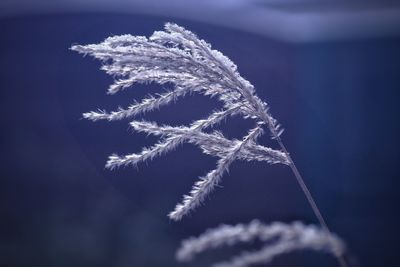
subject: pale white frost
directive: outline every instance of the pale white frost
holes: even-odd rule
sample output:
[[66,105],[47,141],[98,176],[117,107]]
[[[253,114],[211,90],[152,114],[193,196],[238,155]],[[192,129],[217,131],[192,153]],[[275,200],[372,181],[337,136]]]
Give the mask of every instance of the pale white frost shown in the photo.
[[[174,149],[184,141],[199,146],[204,153],[218,158],[216,168],[197,181],[189,194],[184,196],[183,200],[168,216],[175,220],[179,220],[200,205],[208,194],[213,191],[233,161],[237,160],[256,161],[265,161],[272,164],[279,163],[289,165],[290,161],[287,154],[281,151],[266,147],[258,144],[257,139],[263,132],[266,127],[274,138],[278,137],[282,132],[279,125],[269,112],[267,104],[259,99],[255,93],[254,86],[240,75],[235,64],[220,52],[211,48],[210,44],[198,38],[195,34],[173,23],[166,23],[163,31],[156,31],[149,38],[142,36],[123,35],[110,37],[98,44],[80,45],[75,45],[70,48],[80,53],[90,55],[102,61],[101,69],[116,79],[109,87],[107,93],[114,94],[135,84],[153,82],[159,84],[174,84],[173,89],[144,99],[136,102],[126,108],[119,108],[115,111],[109,112],[102,110],[88,112],[83,114],[84,118],[94,121],[103,120],[113,121],[128,118],[151,111],[172,103],[188,94],[193,92],[216,98],[221,101],[223,108],[210,114],[207,118],[198,120],[187,126],[177,126],[159,125],[155,123],[143,121],[132,121],[130,126],[137,131],[160,136],[161,140],[156,144],[147,148],[143,148],[141,152],[121,156],[113,154],[108,159],[106,167],[111,169],[122,166],[137,164],[161,155]],[[206,134],[205,130],[234,115],[239,115],[244,118],[254,120],[255,126],[240,140],[229,140],[217,131]]]

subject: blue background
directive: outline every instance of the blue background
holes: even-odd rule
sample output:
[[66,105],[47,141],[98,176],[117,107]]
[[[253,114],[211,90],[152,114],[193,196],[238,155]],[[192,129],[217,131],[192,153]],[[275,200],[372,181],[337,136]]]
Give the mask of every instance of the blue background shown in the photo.
[[[288,167],[258,163],[235,162],[220,186],[196,212],[179,222],[170,221],[166,216],[189,190],[196,179],[215,167],[216,159],[202,154],[198,148],[185,144],[173,152],[133,168],[125,168],[115,171],[104,170],[104,165],[108,155],[114,152],[121,154],[136,152],[156,142],[158,138],[136,133],[129,129],[127,120],[119,122],[91,122],[81,119],[81,113],[100,108],[112,110],[119,106],[124,107],[149,93],[160,92],[163,87],[137,85],[117,95],[109,96],[105,92],[112,79],[99,69],[100,63],[88,57],[84,57],[67,49],[73,44],[98,43],[108,36],[126,33],[149,36],[154,30],[160,30],[165,21],[174,21],[195,32],[233,60],[239,67],[240,73],[255,85],[259,96],[270,104],[272,113],[286,129],[283,139],[332,230],[346,240],[349,247],[349,261],[355,266],[396,266],[398,241],[397,230],[399,223],[399,133],[400,39],[393,37],[324,42],[312,44],[287,44],[243,32],[173,18],[108,14],[53,15],[16,17],[0,20],[0,108],[1,114],[0,155],[0,266],[178,266],[173,256],[181,240],[223,223],[236,224],[258,218],[265,222],[302,220],[307,223],[316,223],[315,217]],[[205,116],[221,105],[215,100],[192,94],[172,105],[146,115],[145,119],[176,125],[185,124]],[[321,254],[301,252],[277,259],[274,266],[337,266],[333,257]],[[229,137],[242,137],[252,123],[234,117],[218,127]],[[228,249],[204,254],[190,266],[203,266],[217,260],[227,259],[236,249]],[[277,147],[266,135],[259,142]]]

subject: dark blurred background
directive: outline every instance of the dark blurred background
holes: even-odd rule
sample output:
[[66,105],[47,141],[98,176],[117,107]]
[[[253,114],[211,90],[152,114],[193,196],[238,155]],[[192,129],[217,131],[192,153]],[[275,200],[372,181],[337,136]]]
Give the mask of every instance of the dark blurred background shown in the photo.
[[[113,79],[99,69],[100,63],[89,57],[85,58],[67,49],[73,44],[98,43],[108,36],[117,34],[150,35],[153,31],[162,29],[164,21],[173,21],[195,32],[237,63],[240,73],[256,86],[258,95],[270,104],[272,113],[286,129],[283,139],[332,230],[348,243],[350,266],[398,266],[399,184],[399,130],[400,50],[399,5],[390,1],[245,1],[235,0],[194,2],[128,1],[31,1],[18,0],[0,2],[0,102],[1,120],[0,145],[1,149],[0,188],[0,266],[208,266],[211,262],[227,259],[238,250],[226,249],[201,255],[193,264],[177,264],[173,258],[181,240],[223,223],[236,224],[258,218],[265,222],[302,220],[307,223],[317,222],[289,168],[258,163],[235,162],[220,186],[197,212],[179,222],[170,221],[166,216],[189,190],[196,179],[215,167],[217,159],[203,155],[199,149],[191,145],[183,145],[173,152],[134,168],[125,168],[115,171],[104,170],[104,165],[108,155],[114,152],[121,154],[136,152],[156,142],[157,138],[135,133],[127,127],[129,120],[118,122],[91,122],[80,119],[83,112],[101,108],[111,111],[164,88],[155,85],[135,86],[117,95],[109,96],[104,92]],[[175,125],[184,124],[205,116],[221,105],[215,100],[192,94],[172,105],[146,115],[146,119]],[[298,252],[278,259],[270,266],[338,266],[330,255],[307,252]],[[229,138],[242,137],[252,124],[234,117],[219,127]],[[277,147],[266,135],[260,140],[263,144]]]

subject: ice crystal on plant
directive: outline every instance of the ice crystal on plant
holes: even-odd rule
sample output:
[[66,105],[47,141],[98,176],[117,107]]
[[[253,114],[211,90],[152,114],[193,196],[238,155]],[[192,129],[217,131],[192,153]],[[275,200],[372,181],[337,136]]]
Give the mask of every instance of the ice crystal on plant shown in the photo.
[[[240,76],[234,63],[220,52],[211,48],[210,44],[200,39],[193,33],[175,24],[167,23],[164,31],[155,31],[151,37],[125,35],[110,37],[98,44],[80,45],[73,45],[71,49],[83,54],[88,54],[102,61],[102,69],[118,79],[109,87],[108,93],[112,94],[138,83],[154,82],[160,84],[170,83],[174,84],[174,89],[158,95],[149,97],[126,108],[120,108],[116,111],[108,112],[100,110],[83,113],[83,117],[93,121],[102,120],[118,120],[127,118],[156,109],[171,103],[189,93],[195,92],[212,97],[217,97],[223,104],[223,109],[212,113],[208,118],[197,120],[187,126],[180,126],[176,127],[165,125],[160,126],[153,122],[143,121],[132,121],[130,124],[135,130],[161,136],[161,141],[149,148],[145,148],[140,152],[122,156],[112,154],[107,162],[106,167],[111,169],[122,166],[134,165],[161,155],[174,149],[183,142],[188,142],[199,146],[205,154],[219,157],[216,168],[197,181],[188,195],[183,196],[183,200],[168,216],[175,220],[179,220],[200,205],[208,194],[213,191],[223,175],[229,168],[232,162],[238,159],[250,161],[265,161],[272,164],[279,163],[289,165],[287,153],[257,144],[258,137],[263,133],[266,127],[274,138],[278,136],[283,132],[268,111],[268,105],[259,99],[252,84]],[[219,132],[205,133],[205,129],[213,126],[230,116],[238,115],[254,120],[254,126],[242,140],[231,140],[225,137]]]

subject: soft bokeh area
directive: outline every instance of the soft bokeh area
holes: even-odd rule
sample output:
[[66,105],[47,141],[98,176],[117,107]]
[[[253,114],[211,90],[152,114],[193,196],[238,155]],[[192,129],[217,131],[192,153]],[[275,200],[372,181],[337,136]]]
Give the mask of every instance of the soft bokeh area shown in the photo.
[[[316,223],[315,218],[289,168],[261,163],[235,162],[218,189],[189,217],[179,222],[170,221],[166,216],[190,189],[197,178],[215,167],[217,159],[203,155],[198,148],[187,144],[180,146],[176,151],[133,168],[124,168],[114,171],[105,170],[104,165],[109,153],[123,154],[140,151],[142,147],[154,144],[158,138],[134,132],[128,126],[129,120],[117,122],[90,122],[82,119],[81,113],[99,108],[109,111],[166,88],[154,85],[137,85],[116,95],[106,95],[106,89],[113,79],[100,70],[100,62],[68,50],[72,44],[98,43],[108,36],[127,33],[147,36],[163,27],[163,22],[172,21],[192,30],[230,58],[238,65],[241,74],[255,85],[258,95],[270,104],[272,113],[285,128],[283,139],[332,230],[348,243],[350,266],[397,266],[399,192],[400,78],[400,5],[390,1],[345,2],[339,1],[205,1],[201,3],[173,1],[169,4],[159,1],[69,1],[19,1],[0,3],[0,108],[1,116],[0,149],[0,266],[114,267],[137,266],[207,266],[213,262],[230,258],[238,249],[226,249],[205,254],[191,264],[177,264],[173,256],[181,240],[223,223],[245,223],[257,218],[267,223],[274,221]],[[157,111],[145,115],[146,119],[176,125],[185,124],[205,116],[222,105],[215,100],[196,95],[191,95]],[[299,252],[278,259],[269,266],[339,266],[332,256],[310,252]],[[243,136],[251,125],[249,121],[233,117],[218,127],[230,138]],[[266,134],[259,142],[277,148]]]

